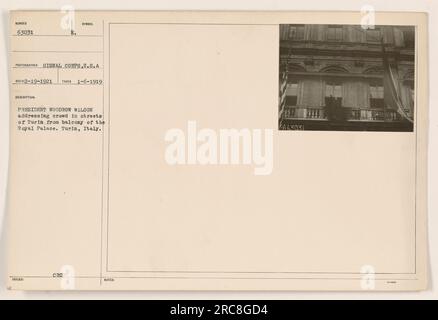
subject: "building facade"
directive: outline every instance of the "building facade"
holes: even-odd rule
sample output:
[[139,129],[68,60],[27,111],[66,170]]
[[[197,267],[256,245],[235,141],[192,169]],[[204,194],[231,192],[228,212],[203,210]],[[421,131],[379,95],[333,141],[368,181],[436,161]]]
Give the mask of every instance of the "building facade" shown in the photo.
[[396,110],[385,104],[383,54],[394,71],[394,78],[402,106],[406,115],[413,120],[415,107],[415,28],[408,26],[376,26],[372,29],[365,29],[355,25],[280,25],[280,49],[279,128],[285,130],[300,128],[307,130],[360,130],[383,131],[413,131],[413,123],[407,120]]

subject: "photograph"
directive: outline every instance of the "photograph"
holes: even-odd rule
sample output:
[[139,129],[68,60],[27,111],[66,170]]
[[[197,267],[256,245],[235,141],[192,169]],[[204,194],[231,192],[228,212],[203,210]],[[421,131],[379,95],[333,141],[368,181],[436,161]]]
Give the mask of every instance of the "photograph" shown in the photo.
[[415,116],[415,26],[365,26],[357,25],[284,24],[280,27],[279,74],[279,130],[355,131],[380,131],[413,132]]

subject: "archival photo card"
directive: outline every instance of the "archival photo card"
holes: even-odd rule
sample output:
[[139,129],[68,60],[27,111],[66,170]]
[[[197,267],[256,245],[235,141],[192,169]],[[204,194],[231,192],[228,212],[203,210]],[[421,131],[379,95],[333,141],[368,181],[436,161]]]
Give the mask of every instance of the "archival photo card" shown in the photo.
[[374,26],[313,24],[281,24],[280,28],[279,73],[279,130],[355,131],[413,132],[415,115],[415,26],[406,26],[378,25]]
[[428,95],[428,21],[426,13],[404,12],[376,12],[365,30],[363,12],[179,11],[16,11],[10,13],[9,35],[10,141],[11,149],[8,182],[8,228],[7,287],[12,290],[194,291],[274,292],[279,291],[403,291],[428,290],[427,178]]

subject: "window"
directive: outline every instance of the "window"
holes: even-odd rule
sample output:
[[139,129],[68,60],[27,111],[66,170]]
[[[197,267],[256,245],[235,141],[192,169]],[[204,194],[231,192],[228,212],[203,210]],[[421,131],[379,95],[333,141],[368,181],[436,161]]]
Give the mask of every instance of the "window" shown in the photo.
[[289,31],[288,38],[294,40],[303,40],[304,38],[304,25],[290,25],[289,27]]
[[340,120],[344,119],[344,111],[342,107],[342,83],[335,83],[327,82],[325,89],[325,113],[328,120]]
[[286,92],[286,105],[289,106],[296,106],[297,104],[298,87],[298,83],[296,82],[292,82],[287,85]]
[[342,96],[342,85],[338,83],[327,83],[326,86],[325,96],[328,97],[341,98]]
[[327,38],[328,40],[337,41],[342,41],[343,37],[343,28],[342,26],[334,25],[329,25],[328,28]]
[[383,108],[384,106],[384,91],[383,86],[379,85],[370,85],[370,107],[373,108]]
[[366,38],[367,42],[380,42],[381,40],[381,32],[379,28],[375,28],[373,29],[367,29],[366,32]]

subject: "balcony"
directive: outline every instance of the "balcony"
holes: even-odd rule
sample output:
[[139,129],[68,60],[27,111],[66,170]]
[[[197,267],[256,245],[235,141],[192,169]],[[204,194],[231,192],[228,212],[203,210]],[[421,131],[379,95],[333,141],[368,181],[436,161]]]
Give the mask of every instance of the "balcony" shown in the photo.
[[283,119],[292,120],[314,120],[327,121],[331,120],[354,121],[370,121],[374,122],[401,121],[402,117],[394,110],[390,110],[363,108],[351,108],[341,107],[335,118],[330,117],[327,113],[324,106],[318,107],[297,106],[291,107],[289,106],[284,109],[282,117]]
[[345,110],[346,116],[347,121],[401,121],[402,119],[398,112],[394,110],[387,110],[383,111],[382,109],[377,109],[355,108],[348,108]]

